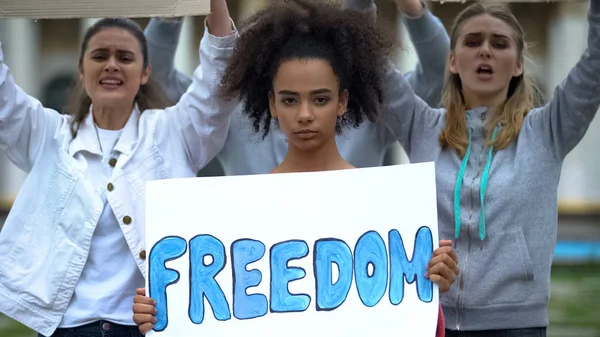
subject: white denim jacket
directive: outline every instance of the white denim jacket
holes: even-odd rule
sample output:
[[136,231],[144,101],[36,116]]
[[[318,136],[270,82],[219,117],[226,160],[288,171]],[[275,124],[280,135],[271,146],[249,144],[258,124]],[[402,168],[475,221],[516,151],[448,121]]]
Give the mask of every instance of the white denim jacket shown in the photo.
[[[101,197],[79,163],[72,156],[73,147],[92,147],[89,143],[97,139],[72,138],[69,129],[71,117],[43,107],[39,101],[23,92],[15,83],[4,60],[0,44],[0,150],[6,151],[11,161],[29,174],[20,191],[0,234],[0,312],[47,336],[55,331],[69,303],[87,258],[93,232],[104,207]],[[116,148],[121,154],[115,167],[107,197],[142,275],[146,275],[145,260],[145,185],[148,180],[196,176],[196,172],[213,159],[223,146],[229,126],[229,116],[237,103],[219,100],[215,92],[238,35],[236,29],[232,35],[220,38],[209,34],[206,27],[200,46],[200,65],[194,72],[193,83],[177,105],[163,110],[134,110],[122,134],[122,140],[134,144],[129,148]]]

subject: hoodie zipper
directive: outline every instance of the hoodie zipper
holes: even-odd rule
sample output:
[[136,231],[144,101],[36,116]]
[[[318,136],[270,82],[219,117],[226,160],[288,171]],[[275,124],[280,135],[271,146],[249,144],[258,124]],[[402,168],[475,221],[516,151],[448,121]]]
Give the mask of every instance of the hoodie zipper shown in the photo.
[[[485,140],[482,143],[482,149],[481,153],[477,157],[477,173],[473,178],[471,183],[469,187],[469,204],[470,208],[468,220],[469,220],[469,225],[466,229],[467,238],[468,244],[464,262],[464,270],[466,271],[468,267],[469,257],[471,250],[471,228],[473,213],[473,191],[474,185],[479,177],[481,173],[482,162],[482,158],[481,154],[485,153]],[[456,330],[459,331],[461,326],[461,320],[460,313],[463,307],[463,300],[462,293],[464,290],[464,286],[465,282],[466,272],[459,274],[459,288],[457,292],[457,297]],[[482,123],[482,130],[485,119],[486,112],[482,112],[480,116]],[[486,135],[482,135],[483,138]]]

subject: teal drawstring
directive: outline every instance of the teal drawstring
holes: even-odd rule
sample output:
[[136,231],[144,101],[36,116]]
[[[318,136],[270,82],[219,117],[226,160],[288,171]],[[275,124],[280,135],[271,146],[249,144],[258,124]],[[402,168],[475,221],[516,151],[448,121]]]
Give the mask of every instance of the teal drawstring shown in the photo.
[[462,183],[466,169],[471,150],[472,129],[469,127],[468,134],[468,146],[459,171],[455,187],[454,200],[455,226],[455,238],[458,239],[460,231],[461,222],[460,209],[460,205],[461,189]]
[[[484,199],[487,188],[487,183],[489,174],[489,170],[491,165],[493,150],[493,145],[491,145],[488,151],[488,156],[486,166],[482,175],[480,187],[480,197],[481,207],[480,216],[479,231],[480,239],[484,241],[486,234],[485,209],[484,203]],[[498,125],[494,129],[491,140],[492,143],[495,140],[498,129]]]
[[[468,146],[460,167],[455,187],[454,200],[455,226],[455,238],[458,239],[461,225],[460,206],[461,188],[468,161],[470,156],[472,141],[472,129],[469,127],[468,140]],[[494,146],[490,146],[486,165],[482,177],[480,187],[480,197],[481,207],[479,229],[480,239],[484,240],[486,235],[485,210],[484,199],[487,188],[487,184],[493,153]],[[495,139],[499,128],[496,126],[493,132],[491,139],[492,143]]]

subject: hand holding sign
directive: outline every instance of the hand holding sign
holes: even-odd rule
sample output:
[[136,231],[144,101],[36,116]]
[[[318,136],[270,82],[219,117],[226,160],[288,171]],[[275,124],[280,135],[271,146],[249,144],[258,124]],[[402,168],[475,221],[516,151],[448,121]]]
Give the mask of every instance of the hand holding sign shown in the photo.
[[448,240],[440,240],[440,248],[436,249],[433,254],[433,257],[428,264],[426,277],[439,286],[440,293],[447,292],[459,273],[458,263],[458,259],[452,247],[452,241]]
[[225,0],[210,0],[210,14],[207,15],[206,23],[210,33],[218,37],[222,37],[230,35],[233,31],[232,23],[231,21],[227,4]]
[[134,311],[133,319],[134,323],[138,326],[141,333],[145,335],[149,331],[153,328],[156,321],[156,301],[146,296],[146,290],[143,288],[139,288],[135,290],[137,295],[134,298],[133,313]]

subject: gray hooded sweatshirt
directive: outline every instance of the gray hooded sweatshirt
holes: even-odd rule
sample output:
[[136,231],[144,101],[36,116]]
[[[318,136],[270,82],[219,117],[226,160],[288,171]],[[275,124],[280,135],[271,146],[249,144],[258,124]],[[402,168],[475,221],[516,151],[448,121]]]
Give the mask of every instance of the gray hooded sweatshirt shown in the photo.
[[454,149],[441,147],[438,140],[446,118],[444,109],[432,109],[412,92],[411,87],[397,71],[390,69],[387,75],[387,107],[382,117],[403,146],[412,163],[435,161],[436,167],[437,195],[440,239],[452,239],[459,259],[460,276],[449,292],[440,295],[447,328],[454,330],[478,330],[544,327],[548,326],[547,305],[549,300],[550,274],[557,233],[557,189],[564,158],[582,139],[600,106],[600,0],[590,0],[588,48],[563,82],[556,88],[552,100],[544,106],[530,111],[525,118],[518,136],[506,149],[498,150],[487,146],[485,122],[489,120],[486,107],[479,107],[465,112],[470,138],[467,154],[461,158]]

